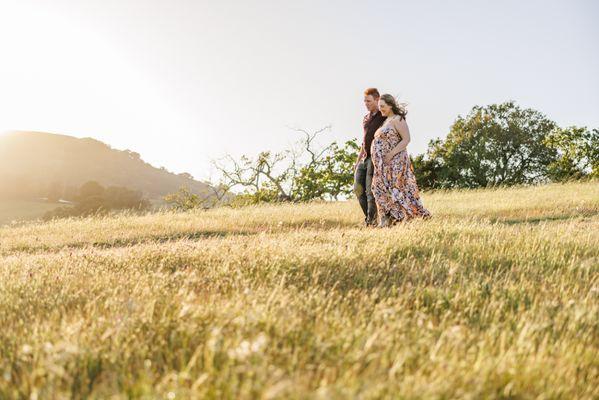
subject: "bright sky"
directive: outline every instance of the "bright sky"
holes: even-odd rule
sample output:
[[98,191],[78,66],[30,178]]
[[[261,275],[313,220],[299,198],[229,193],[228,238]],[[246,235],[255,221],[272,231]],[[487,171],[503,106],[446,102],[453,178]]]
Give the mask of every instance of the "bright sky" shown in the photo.
[[209,161],[229,153],[236,156],[280,149],[299,137],[288,126],[315,130],[330,123],[333,127],[326,139],[342,141],[361,136],[362,92],[372,85],[409,103],[408,121],[413,139],[408,152],[422,153],[431,137],[444,137],[457,114],[466,114],[472,106],[515,99],[521,106],[536,108],[563,125],[599,126],[599,1],[368,1],[137,0],[0,0],[0,130],[36,130],[100,139],[115,148],[138,151],[144,160],[175,172],[188,172],[200,179],[216,178]]

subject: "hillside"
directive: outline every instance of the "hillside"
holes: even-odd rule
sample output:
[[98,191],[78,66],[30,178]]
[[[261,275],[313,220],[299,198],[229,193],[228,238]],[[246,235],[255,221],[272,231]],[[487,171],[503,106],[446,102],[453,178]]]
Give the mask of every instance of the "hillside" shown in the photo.
[[94,180],[105,186],[122,186],[142,191],[147,198],[156,199],[176,191],[182,186],[188,186],[192,192],[199,194],[207,193],[209,189],[207,184],[194,180],[187,176],[179,175],[152,166],[141,159],[139,154],[128,150],[117,150],[97,140],[89,138],[77,138],[64,135],[36,132],[11,132],[0,136],[0,198],[4,197],[32,199],[43,196],[51,185],[56,185],[65,193],[71,192],[87,181]]
[[9,200],[0,200],[0,226],[10,223],[13,221],[22,221],[33,220],[39,218],[48,212],[58,207],[64,206],[64,204],[51,202],[39,201]]
[[137,398],[282,399],[317,398],[565,398],[590,399],[599,397],[597,366],[599,355],[599,184],[592,182],[521,188],[424,193],[423,200],[434,216],[430,221],[417,220],[385,230],[360,228],[360,210],[355,202],[212,209],[207,211],[67,220],[0,228],[0,320],[4,323],[0,335],[0,398]]

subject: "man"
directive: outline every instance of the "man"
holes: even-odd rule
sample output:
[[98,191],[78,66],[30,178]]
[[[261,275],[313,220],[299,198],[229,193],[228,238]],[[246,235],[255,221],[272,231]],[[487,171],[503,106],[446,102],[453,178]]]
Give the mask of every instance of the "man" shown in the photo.
[[363,127],[364,133],[362,146],[355,166],[354,185],[354,191],[365,216],[365,226],[372,226],[376,225],[377,215],[376,205],[372,191],[373,164],[371,160],[371,145],[376,131],[384,122],[386,118],[381,113],[378,108],[378,102],[380,95],[376,88],[368,88],[364,93],[364,102],[368,111],[363,120]]

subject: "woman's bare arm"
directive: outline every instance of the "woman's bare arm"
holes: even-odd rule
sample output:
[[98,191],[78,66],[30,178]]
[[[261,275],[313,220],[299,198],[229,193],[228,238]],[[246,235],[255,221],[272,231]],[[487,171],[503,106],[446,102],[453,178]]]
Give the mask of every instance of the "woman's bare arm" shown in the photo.
[[390,122],[401,137],[401,141],[390,151],[386,157],[386,160],[389,161],[396,155],[402,151],[406,149],[411,139],[409,129],[407,123],[405,119],[399,120],[401,119],[397,118]]

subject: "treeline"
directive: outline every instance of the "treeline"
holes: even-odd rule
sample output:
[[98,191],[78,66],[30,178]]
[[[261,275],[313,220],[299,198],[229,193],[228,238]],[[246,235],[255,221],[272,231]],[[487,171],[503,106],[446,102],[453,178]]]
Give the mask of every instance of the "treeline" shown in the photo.
[[149,201],[143,198],[141,191],[132,190],[124,187],[111,186],[106,188],[95,181],[89,181],[81,186],[78,191],[73,200],[72,205],[62,206],[48,212],[44,215],[44,219],[48,220],[50,219],[77,216],[85,216],[95,214],[101,214],[121,210],[132,210],[141,211],[148,210],[151,205]]
[[[560,127],[540,112],[529,108],[523,109],[513,102],[483,106],[475,106],[465,117],[459,116],[452,125],[446,138],[430,140],[426,153],[411,157],[419,186],[424,189],[469,188],[530,184],[599,177],[599,129],[590,130],[584,127]],[[286,201],[333,200],[351,196],[355,161],[360,147],[354,139],[340,145],[335,142],[325,147],[316,146],[316,139],[325,129],[311,133],[300,129],[295,129],[304,137],[291,148],[277,153],[263,152],[254,158],[245,156],[238,160],[229,157],[214,163],[223,176],[220,187],[228,189],[241,188],[241,193],[233,200],[234,204]],[[184,204],[185,193],[181,192],[178,204]]]
[[[431,140],[425,153],[411,157],[418,183],[422,189],[473,188],[532,184],[599,177],[599,129],[588,129],[584,127],[560,127],[540,112],[529,108],[524,109],[512,102],[483,106],[476,106],[465,116],[459,116],[451,126],[445,139]],[[192,193],[187,186],[163,198],[168,205],[180,210],[213,207],[224,204],[236,206],[266,202],[301,202],[315,200],[336,200],[352,197],[354,166],[360,146],[355,139],[340,143],[334,142],[324,146],[317,144],[330,126],[314,132],[294,128],[300,138],[293,146],[280,152],[264,151],[254,157],[244,156],[238,159],[228,156],[213,163],[222,176],[221,183],[209,186],[211,190],[201,195]],[[123,187],[104,187],[94,181],[83,184],[78,190],[69,189],[68,198],[73,200],[73,205],[61,207],[46,214],[45,218],[81,216],[118,210],[146,210],[150,208],[150,202],[143,198],[141,192]],[[65,189],[52,183],[47,190],[47,200],[55,201],[65,195]]]
[[335,142],[322,146],[317,144],[317,138],[331,127],[326,127],[312,133],[302,129],[293,129],[300,135],[300,139],[289,148],[279,152],[266,151],[259,153],[257,157],[244,156],[237,160],[229,156],[214,162],[214,165],[223,177],[218,187],[228,191],[234,188],[242,188],[242,192],[238,194],[228,202],[232,205],[242,205],[266,202],[299,202],[317,199],[336,200],[346,197],[352,192],[353,168],[359,147],[354,139],[341,144]]

